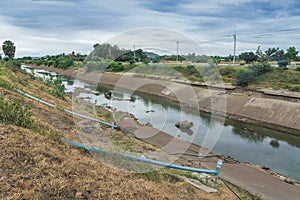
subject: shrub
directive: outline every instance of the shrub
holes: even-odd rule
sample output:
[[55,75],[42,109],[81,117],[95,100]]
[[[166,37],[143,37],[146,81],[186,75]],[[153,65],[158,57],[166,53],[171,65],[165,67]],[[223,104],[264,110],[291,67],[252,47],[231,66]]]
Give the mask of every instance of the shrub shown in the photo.
[[21,65],[20,61],[12,59],[13,58],[7,58],[6,56],[5,64],[4,62],[5,67],[9,68],[13,71],[15,72],[20,70]]
[[260,75],[264,74],[273,70],[273,67],[268,63],[256,63],[249,66],[249,67],[253,72],[256,76],[260,76]]
[[247,63],[244,61],[240,61],[240,63],[239,64],[243,66],[244,65]]
[[62,82],[62,78],[63,77],[59,76],[55,79],[51,78],[50,79],[46,79],[45,82],[46,85],[51,87],[52,88],[49,93],[54,96],[63,100],[65,100],[65,88],[63,84],[62,85],[63,80]]
[[117,62],[113,62],[108,66],[107,71],[114,72],[120,72],[124,70],[124,68],[122,64],[123,63]]
[[255,81],[255,72],[250,70],[240,70],[237,74],[237,85],[244,87],[248,86],[251,82]]
[[219,68],[219,71],[222,76],[232,77],[236,75],[236,70],[232,67],[221,67],[223,68]]
[[16,99],[14,98],[9,101],[0,96],[0,123],[9,124],[19,126],[25,128],[30,129],[36,133],[47,136],[52,139],[55,140],[60,140],[62,136],[62,134],[56,131],[51,130],[48,126],[37,121],[31,119],[32,113],[29,105],[24,105],[24,100],[22,99]]
[[300,85],[298,85],[292,86],[287,84],[282,87],[285,89],[287,89],[291,91],[300,91]]
[[277,62],[277,63],[279,67],[286,68],[287,64],[288,66],[288,61],[286,60],[281,60]]
[[10,102],[3,99],[3,97],[0,97],[0,111],[1,109],[0,117],[0,121],[5,124],[12,124],[18,126],[24,127],[25,128],[29,128],[31,124],[31,122],[30,118],[32,114],[30,110],[29,106],[23,106],[24,104],[23,100],[12,99]]
[[300,72],[300,67],[297,67],[295,70]]

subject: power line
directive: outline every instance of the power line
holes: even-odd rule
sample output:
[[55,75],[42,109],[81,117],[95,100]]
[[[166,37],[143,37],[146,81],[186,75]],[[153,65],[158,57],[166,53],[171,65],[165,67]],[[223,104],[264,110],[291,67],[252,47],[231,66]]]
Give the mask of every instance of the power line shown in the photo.
[[[283,34],[287,33],[294,32],[298,34],[299,33],[295,32],[300,30],[300,27],[296,27],[298,28],[283,29],[279,30],[270,30],[270,32],[251,33],[244,32],[237,34],[240,36],[255,36],[259,37],[270,36],[274,35]],[[221,36],[213,38],[209,38],[208,40],[198,41],[198,43],[207,43],[211,42],[222,41],[223,39],[232,37],[232,35],[221,35]]]

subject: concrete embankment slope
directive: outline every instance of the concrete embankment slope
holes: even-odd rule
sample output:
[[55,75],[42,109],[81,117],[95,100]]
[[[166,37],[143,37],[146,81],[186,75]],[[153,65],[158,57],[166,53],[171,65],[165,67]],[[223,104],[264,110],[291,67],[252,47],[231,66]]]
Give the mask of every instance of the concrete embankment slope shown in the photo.
[[208,89],[196,87],[191,87],[187,85],[183,84],[166,81],[140,78],[129,76],[121,76],[110,74],[103,74],[99,80],[99,75],[89,74],[80,74],[79,78],[87,81],[96,80],[101,84],[116,86],[135,90],[158,96],[164,97],[168,99],[181,102],[185,102],[185,106],[198,106],[198,109],[208,112],[215,112],[221,115],[225,113],[227,117],[232,117],[240,120],[253,121],[262,125],[273,126],[271,125],[279,126],[291,129],[292,133],[300,135],[300,104],[296,102],[291,102],[283,100],[259,97],[257,97],[241,93],[228,93],[224,90]]
[[55,68],[43,67],[38,67],[43,69],[60,73],[73,78],[77,77],[78,78],[86,81],[115,86],[126,88],[162,97],[179,102],[185,102],[184,106],[197,107],[200,111],[212,112],[227,116],[236,119],[244,121],[251,121],[262,125],[271,127],[276,126],[276,129],[284,128],[288,128],[291,133],[298,135],[300,135],[300,103],[288,101],[280,99],[275,99],[235,92],[226,92],[225,90],[209,89],[198,87],[192,87],[185,84],[168,81],[134,77],[130,75],[123,75],[123,76],[107,73],[102,75],[94,73],[79,73],[75,70],[64,70]]

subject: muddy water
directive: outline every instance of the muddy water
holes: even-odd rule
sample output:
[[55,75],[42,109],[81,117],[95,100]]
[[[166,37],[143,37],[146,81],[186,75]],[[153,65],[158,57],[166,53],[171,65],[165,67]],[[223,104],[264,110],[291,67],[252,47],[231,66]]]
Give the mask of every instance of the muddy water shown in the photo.
[[[262,127],[239,122],[232,120],[226,120],[224,125],[216,120],[212,122],[209,114],[201,113],[196,113],[191,110],[183,110],[172,102],[161,98],[139,93],[132,93],[129,91],[116,91],[112,88],[104,86],[97,89],[100,95],[95,95],[91,93],[81,93],[78,97],[83,98],[98,105],[111,106],[118,110],[132,113],[137,117],[139,122],[143,124],[150,123],[155,127],[169,134],[186,141],[201,145],[211,122],[216,126],[222,126],[222,133],[213,149],[214,152],[230,156],[240,161],[261,165],[265,165],[271,168],[272,170],[294,179],[300,180],[300,173],[299,171],[300,161],[299,157],[300,153],[300,137],[293,136],[274,130],[269,129]],[[77,87],[86,88],[92,90],[92,86],[85,82],[77,80],[72,80],[64,79],[63,83],[67,92],[72,92]],[[181,130],[175,127],[175,123],[186,120],[195,124],[188,130]],[[55,77],[56,73],[50,73],[43,70],[33,70],[34,75],[44,78]],[[108,91],[112,92],[112,99],[106,99],[103,94]],[[29,72],[31,70],[25,69]]]

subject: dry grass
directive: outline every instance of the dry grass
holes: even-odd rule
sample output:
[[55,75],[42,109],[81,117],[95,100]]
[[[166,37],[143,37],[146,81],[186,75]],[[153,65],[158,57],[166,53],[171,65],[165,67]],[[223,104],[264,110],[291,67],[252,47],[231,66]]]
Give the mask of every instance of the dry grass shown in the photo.
[[160,174],[160,172],[155,172],[159,178],[153,180],[142,174],[125,173],[108,167],[104,165],[85,151],[72,147],[68,145],[56,142],[45,137],[32,133],[28,130],[18,127],[0,125],[0,132],[1,147],[0,156],[0,168],[1,166],[0,188],[1,198],[6,199],[199,199],[201,198],[214,199],[214,195],[208,195],[179,180],[171,181]]

